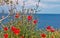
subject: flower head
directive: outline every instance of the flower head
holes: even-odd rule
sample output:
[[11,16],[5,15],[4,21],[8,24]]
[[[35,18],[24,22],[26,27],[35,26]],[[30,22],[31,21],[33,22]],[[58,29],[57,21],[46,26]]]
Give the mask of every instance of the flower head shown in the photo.
[[14,26],[12,26],[11,29],[13,31],[17,28]]
[[4,38],[8,38],[8,34],[6,34],[8,33],[4,34]]
[[18,14],[20,13],[16,13],[15,18],[19,18],[20,15]]
[[51,30],[51,26],[47,26],[46,30],[50,32]]
[[27,18],[29,19],[27,20],[31,20],[32,18],[33,17],[29,15]]
[[34,20],[33,23],[36,24],[37,24],[37,20]]
[[20,33],[20,29],[17,28],[13,26],[12,25],[11,29],[14,33],[14,34],[18,35]]
[[52,35],[51,38],[54,38],[54,35]]
[[15,29],[14,32],[14,34],[19,35],[20,31],[20,29]]
[[46,34],[42,33],[44,34],[41,34],[41,37],[44,38],[46,37]]
[[7,31],[8,29],[8,27],[4,27],[4,31]]
[[24,38],[24,36],[20,36],[20,38]]
[[51,32],[55,32],[55,29],[53,28],[51,28]]
[[46,30],[50,32],[54,32],[56,30],[50,26],[47,26]]

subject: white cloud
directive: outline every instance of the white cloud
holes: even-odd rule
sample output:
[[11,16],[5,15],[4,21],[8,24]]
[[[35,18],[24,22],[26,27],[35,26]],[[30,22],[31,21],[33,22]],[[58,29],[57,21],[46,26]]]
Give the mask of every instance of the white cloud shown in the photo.
[[[30,0],[29,0],[25,2],[25,6],[30,6],[28,7],[32,6],[36,6],[36,5],[38,2]],[[45,4],[41,3],[39,3],[39,7],[45,8],[46,7],[47,7]]]
[[[54,8],[60,6],[60,5],[56,4],[49,4],[39,3],[39,7],[42,8],[47,8],[45,9],[50,8],[48,9]],[[27,3],[26,1],[26,6],[34,6],[38,3],[37,2],[33,1],[28,1]]]
[[36,3],[36,2],[29,0],[26,2],[26,5],[35,5]]
[[49,2],[60,2],[60,0],[42,0],[40,1]]
[[[25,2],[25,6],[31,7],[29,6],[36,6],[37,2],[33,0],[29,0]],[[42,8],[47,8],[48,6],[48,5],[41,3],[39,3],[39,6]],[[18,1],[21,7],[23,5],[23,1],[25,0],[18,0]],[[13,0],[13,1],[15,4],[17,0]]]
[[44,8],[48,9],[46,8],[50,9],[52,8],[59,7],[60,5],[58,4],[47,4],[41,3],[39,6],[43,8]]
[[[59,7],[60,5],[56,4],[48,4],[40,2],[39,5],[40,8],[47,9],[52,9],[56,7]],[[38,3],[37,2],[33,0],[29,0],[25,2],[25,6],[31,7],[29,6],[34,6]],[[41,1],[48,2],[56,2],[60,1],[60,0],[43,0]],[[18,0],[18,1],[21,7],[23,5],[23,1],[25,0]],[[17,0],[11,0],[15,3],[16,3]]]
[[[52,5],[48,4],[45,4],[41,2],[40,1],[39,6],[42,8],[51,8],[55,7],[60,6],[60,5],[54,5],[50,4]],[[25,2],[25,6],[34,6],[38,3],[34,0],[29,0]],[[60,1],[60,0],[40,0],[42,1],[51,2],[55,2]],[[20,5],[22,6],[23,5],[23,1],[25,0],[18,0]],[[13,0],[14,2],[15,4],[17,0]]]

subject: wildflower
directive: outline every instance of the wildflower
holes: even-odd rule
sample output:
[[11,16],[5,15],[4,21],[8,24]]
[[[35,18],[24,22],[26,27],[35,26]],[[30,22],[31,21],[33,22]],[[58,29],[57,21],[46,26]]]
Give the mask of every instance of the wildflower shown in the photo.
[[51,28],[51,32],[55,32],[55,29],[53,28]]
[[14,34],[19,35],[20,31],[20,29],[15,29],[14,32]]
[[49,26],[45,29],[50,32],[54,32],[56,30],[50,26]]
[[24,36],[20,36],[20,38],[24,38]]
[[51,26],[47,26],[46,30],[50,32],[51,28]]
[[19,18],[20,15],[18,14],[20,13],[16,13],[15,18]]
[[14,33],[14,34],[18,35],[20,33],[20,29],[17,28],[13,26],[12,25],[11,29]]
[[8,29],[8,27],[4,27],[4,31],[7,31]]
[[13,31],[17,28],[14,26],[12,26],[11,29]]
[[31,20],[32,18],[33,17],[29,15],[27,18],[29,19],[27,20]]
[[51,38],[54,38],[54,35],[52,35]]
[[37,22],[37,20],[34,20],[33,23],[36,24]]
[[4,38],[8,38],[8,34],[6,34],[8,33],[4,34]]
[[46,34],[42,33],[44,34],[41,34],[41,36],[42,38],[46,38]]

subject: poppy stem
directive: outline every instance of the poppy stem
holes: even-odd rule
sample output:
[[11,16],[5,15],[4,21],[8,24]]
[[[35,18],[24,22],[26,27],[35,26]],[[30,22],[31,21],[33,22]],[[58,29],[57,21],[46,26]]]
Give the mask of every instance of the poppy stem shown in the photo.
[[49,32],[49,38],[50,38],[50,33],[52,32]]
[[18,38],[18,34],[17,37]]

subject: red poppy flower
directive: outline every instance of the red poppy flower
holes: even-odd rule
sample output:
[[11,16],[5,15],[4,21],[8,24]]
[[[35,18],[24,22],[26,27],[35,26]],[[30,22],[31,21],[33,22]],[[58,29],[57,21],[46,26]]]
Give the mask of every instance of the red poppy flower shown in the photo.
[[47,26],[47,29],[51,29],[51,26]]
[[4,31],[7,31],[8,29],[8,27],[4,27]]
[[47,26],[46,30],[50,32],[51,28],[51,26]]
[[50,32],[54,32],[56,30],[50,26],[49,26],[45,29]]
[[8,33],[4,34],[4,38],[8,38],[8,34],[6,34]]
[[44,34],[41,34],[41,37],[44,38],[46,37],[46,34],[42,33]]
[[16,13],[15,18],[19,18],[20,15],[18,14],[20,13]]
[[12,26],[11,29],[14,33],[14,34],[18,35],[20,33],[20,29],[15,28],[17,27]]
[[24,36],[19,37],[22,38],[24,38]]
[[29,19],[27,20],[31,20],[32,18],[33,17],[29,15],[27,18]]
[[12,26],[11,29],[13,31],[17,28],[14,26]]
[[20,31],[20,29],[15,29],[14,32],[14,34],[19,35]]
[[55,29],[53,28],[51,28],[51,32],[55,32]]
[[54,38],[54,36],[51,36],[51,38]]
[[33,23],[36,24],[37,22],[37,20],[34,20]]

